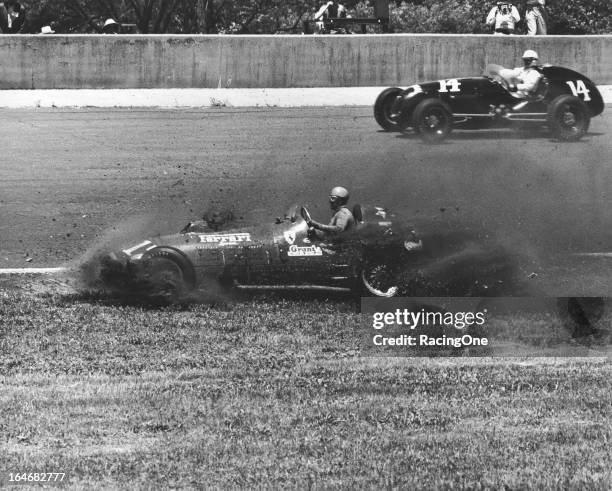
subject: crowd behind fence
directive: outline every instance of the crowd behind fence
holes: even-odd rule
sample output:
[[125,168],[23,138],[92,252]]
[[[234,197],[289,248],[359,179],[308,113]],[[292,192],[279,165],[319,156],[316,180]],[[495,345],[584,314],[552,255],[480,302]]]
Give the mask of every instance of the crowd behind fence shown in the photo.
[[[135,0],[128,3],[115,0],[104,2],[108,8],[100,10],[98,2],[75,2],[68,0],[0,0],[0,32],[7,34],[65,34],[82,33],[105,34],[275,34],[283,33],[306,34],[396,33],[461,33],[508,35],[519,34],[539,35],[552,34],[601,34],[612,33],[612,3],[608,0],[575,0],[569,4],[560,0],[532,0],[499,1],[465,0],[411,0],[407,1],[371,0],[346,0],[342,3],[333,0],[320,3],[316,0],[269,0],[257,3],[259,11],[248,0],[238,0],[234,2],[219,2],[196,0],[177,0],[171,3],[160,0]],[[145,6],[152,6],[146,16]],[[174,10],[166,10],[170,4]]]

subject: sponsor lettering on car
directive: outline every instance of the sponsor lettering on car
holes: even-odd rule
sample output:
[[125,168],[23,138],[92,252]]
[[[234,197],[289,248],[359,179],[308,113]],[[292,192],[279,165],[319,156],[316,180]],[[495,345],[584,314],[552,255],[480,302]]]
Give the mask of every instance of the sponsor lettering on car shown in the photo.
[[321,248],[315,245],[309,246],[303,246],[291,245],[288,250],[288,256],[322,256],[323,252]]
[[251,237],[250,233],[234,233],[232,234],[198,234],[199,241],[205,243],[217,243],[220,245],[233,245],[244,242],[251,242]]

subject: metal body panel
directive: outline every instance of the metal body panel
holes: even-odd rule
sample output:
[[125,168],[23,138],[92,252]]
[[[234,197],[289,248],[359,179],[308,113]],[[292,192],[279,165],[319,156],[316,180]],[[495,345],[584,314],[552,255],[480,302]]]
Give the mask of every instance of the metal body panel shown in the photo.
[[567,68],[555,66],[544,66],[539,69],[548,82],[548,90],[541,100],[525,100],[526,104],[520,105],[521,99],[514,97],[504,85],[487,76],[450,79],[426,82],[408,87],[398,96],[391,109],[402,129],[411,126],[412,112],[424,98],[438,98],[449,106],[453,114],[461,118],[490,116],[490,126],[503,126],[508,124],[508,120],[525,121],[521,118],[505,118],[509,115],[536,114],[545,119],[549,103],[561,94],[578,96],[589,110],[591,117],[603,113],[604,103],[601,94],[594,83],[582,74]]
[[392,216],[382,207],[358,207],[360,216],[354,230],[321,240],[312,236],[304,219],[293,211],[274,224],[235,229],[205,231],[206,227],[200,222],[191,223],[179,233],[150,238],[132,247],[113,253],[105,259],[105,270],[127,283],[137,283],[148,259],[163,250],[169,252],[164,256],[178,261],[182,270],[188,269],[193,272],[193,287],[204,286],[211,278],[237,284],[243,287],[267,286],[273,290],[286,285],[289,290],[303,285],[305,289],[323,287],[347,289],[352,288],[360,277],[362,264],[369,252],[393,258],[407,252],[404,240],[417,241],[413,231],[405,237],[393,228]]

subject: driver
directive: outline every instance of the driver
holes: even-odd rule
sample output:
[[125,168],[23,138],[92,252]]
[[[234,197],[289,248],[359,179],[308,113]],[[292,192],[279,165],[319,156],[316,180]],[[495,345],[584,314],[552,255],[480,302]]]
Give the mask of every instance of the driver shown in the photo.
[[333,188],[330,193],[329,201],[331,209],[334,213],[328,225],[312,220],[307,221],[308,226],[316,231],[318,237],[323,238],[330,235],[334,235],[352,229],[355,223],[353,215],[346,205],[349,198],[349,194],[346,188],[338,186]]
[[500,75],[509,82],[509,91],[513,93],[512,95],[518,98],[527,98],[537,87],[542,75],[538,69],[538,54],[533,50],[526,50],[522,57],[523,63],[523,67],[519,67],[514,69],[506,69],[500,70]]

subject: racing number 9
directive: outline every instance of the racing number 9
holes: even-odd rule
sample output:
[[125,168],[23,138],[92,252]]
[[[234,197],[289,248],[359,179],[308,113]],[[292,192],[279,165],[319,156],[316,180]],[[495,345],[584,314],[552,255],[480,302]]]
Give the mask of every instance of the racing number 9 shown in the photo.
[[[440,80],[439,83],[440,85],[439,92],[443,93],[450,92],[460,92],[460,88],[459,88],[461,84],[458,79],[451,79],[447,80]],[[448,88],[450,85],[450,91]]]
[[566,81],[572,92],[574,96],[578,97],[581,93],[584,97],[583,98],[584,101],[590,101],[591,99],[589,93],[591,92],[587,88],[583,80],[578,80],[576,81]]

